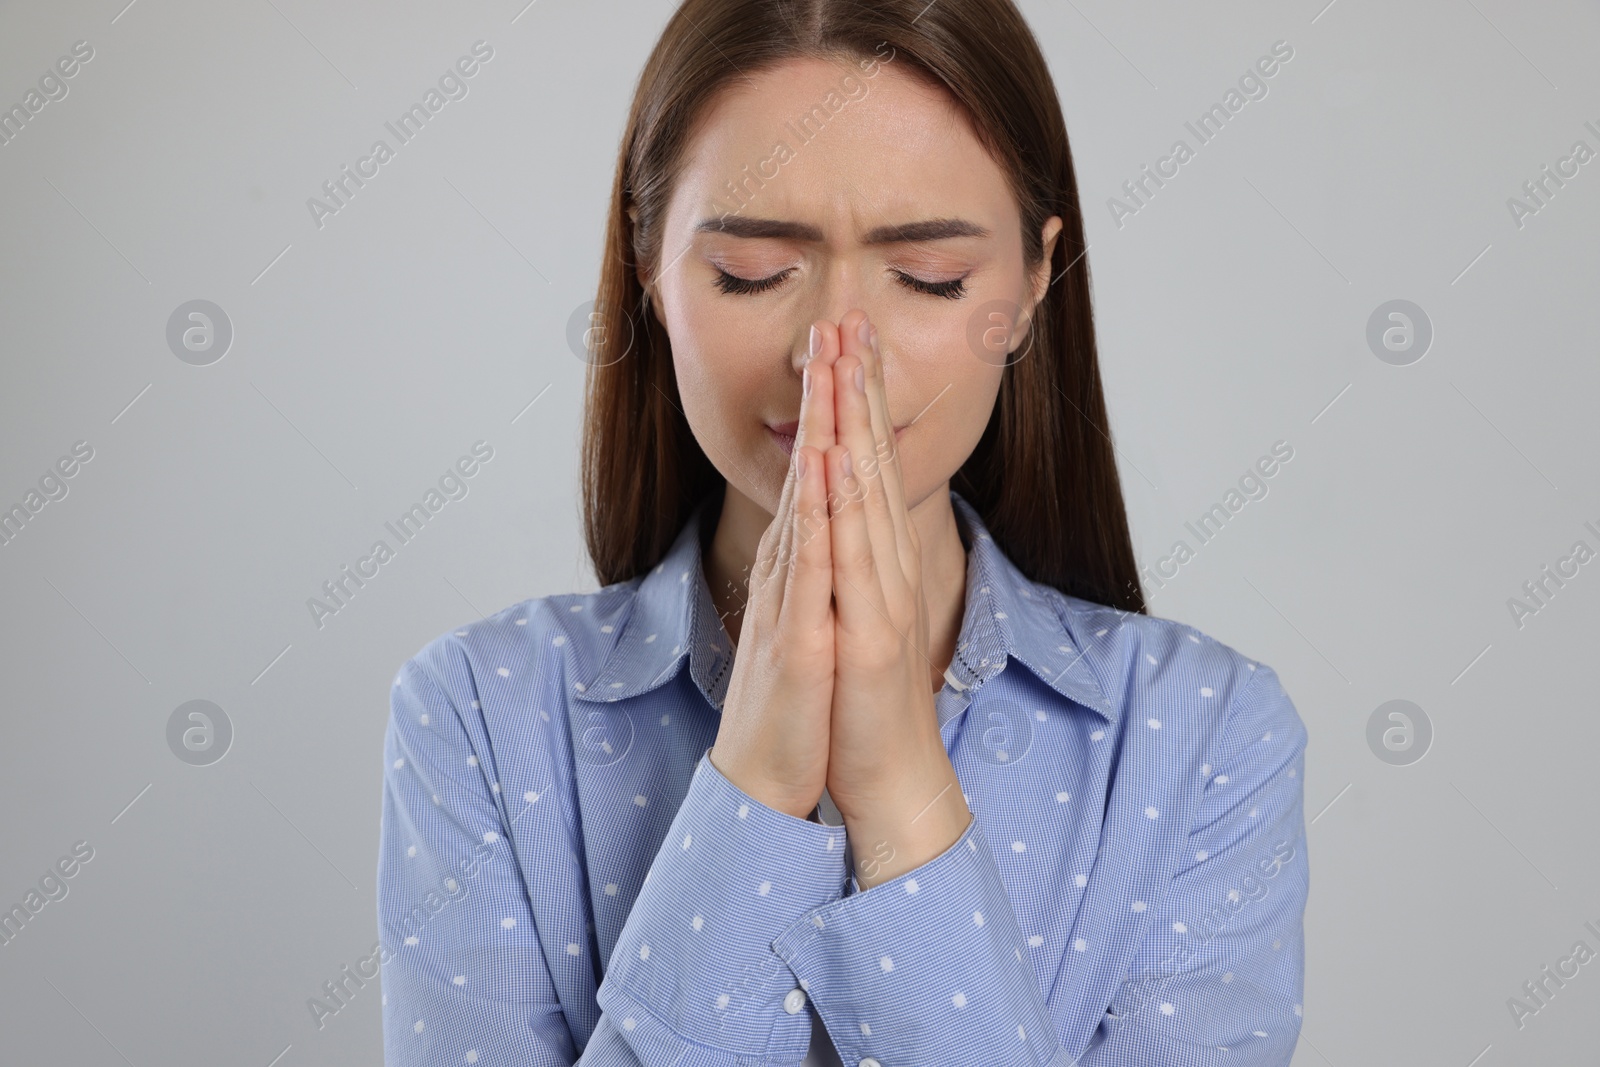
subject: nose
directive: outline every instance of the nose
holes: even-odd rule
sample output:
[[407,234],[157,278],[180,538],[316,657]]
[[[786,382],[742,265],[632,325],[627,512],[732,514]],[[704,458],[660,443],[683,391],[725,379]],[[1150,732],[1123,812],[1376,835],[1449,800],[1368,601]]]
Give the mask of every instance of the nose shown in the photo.
[[795,374],[799,374],[810,357],[810,349],[812,330],[831,329],[835,335],[832,349],[836,357],[849,345],[855,342],[862,322],[867,321],[870,329],[876,325],[871,323],[869,313],[862,307],[852,304],[834,317],[824,315],[808,322],[803,330],[794,364]]
[[[860,319],[870,316],[871,311],[865,290],[863,264],[852,255],[840,254],[824,259],[826,264],[814,278],[810,301],[805,301],[810,317],[799,331],[794,368],[798,377],[808,357],[811,325],[831,324],[837,334],[849,337],[843,332],[856,330]],[[833,348],[836,353],[843,350],[844,344],[836,343]]]

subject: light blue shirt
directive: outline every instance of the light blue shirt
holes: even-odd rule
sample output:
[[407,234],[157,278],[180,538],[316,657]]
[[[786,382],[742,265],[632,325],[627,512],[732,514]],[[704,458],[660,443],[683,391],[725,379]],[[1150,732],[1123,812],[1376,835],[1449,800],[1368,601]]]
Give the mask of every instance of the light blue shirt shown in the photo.
[[818,1018],[846,1067],[1019,1064],[1031,1067],[1260,1067],[1289,1064],[1301,1022],[1308,867],[1303,814],[1305,727],[1274,671],[1183,623],[1119,611],[1028,581],[993,542],[973,507],[951,491],[969,562],[959,648],[936,700],[938,723],[974,819],[956,842],[927,863],[861,892],[846,863],[846,830],[779,813],[740,791],[709,762],[733,657],[701,566],[700,506],[661,563],[646,575],[588,593],[534,598],[434,639],[402,667],[391,690],[378,879],[385,1053],[389,1065],[541,1066],[583,1064],[715,1067],[800,1063]]

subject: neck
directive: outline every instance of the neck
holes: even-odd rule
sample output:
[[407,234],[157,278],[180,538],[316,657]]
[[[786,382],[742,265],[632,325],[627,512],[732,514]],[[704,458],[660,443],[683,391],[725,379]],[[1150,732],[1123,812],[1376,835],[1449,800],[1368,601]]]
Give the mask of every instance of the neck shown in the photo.
[[[953,657],[966,603],[967,554],[946,482],[908,511],[922,549],[922,585],[929,612],[929,677],[935,691],[942,687],[944,673]],[[748,592],[748,580],[761,536],[772,521],[772,515],[732,486],[727,485],[710,544],[703,552],[703,565],[714,604],[735,649],[739,639]]]

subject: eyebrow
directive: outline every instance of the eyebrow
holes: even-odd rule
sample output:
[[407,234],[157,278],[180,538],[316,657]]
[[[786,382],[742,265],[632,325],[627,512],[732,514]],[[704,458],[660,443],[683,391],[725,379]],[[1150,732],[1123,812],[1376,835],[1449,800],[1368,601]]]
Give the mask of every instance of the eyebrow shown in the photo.
[[[988,229],[970,221],[957,218],[940,218],[922,221],[876,227],[865,234],[864,243],[868,245],[882,245],[925,242],[953,238],[986,238],[992,235]],[[819,243],[824,239],[821,229],[804,223],[726,214],[719,217],[707,218],[695,226],[694,233],[711,232],[742,238],[775,238]]]

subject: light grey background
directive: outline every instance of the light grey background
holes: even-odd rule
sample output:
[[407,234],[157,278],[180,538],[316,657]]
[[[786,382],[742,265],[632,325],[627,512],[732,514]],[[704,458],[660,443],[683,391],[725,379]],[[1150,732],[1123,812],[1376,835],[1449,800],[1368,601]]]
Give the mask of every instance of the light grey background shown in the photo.
[[[592,296],[617,140],[638,73],[670,3],[312,3],[307,0],[109,0],[0,7],[0,105],[9,108],[79,39],[95,56],[0,154],[0,505],[10,508],[80,439],[95,455],[0,553],[5,675],[0,905],[8,908],[81,839],[95,856],[0,954],[0,1061],[90,1064],[379,1064],[379,992],[371,985],[318,1030],[306,1001],[377,940],[374,887],[387,691],[400,663],[436,634],[530,596],[595,588],[579,540],[575,483],[583,366],[564,342],[569,315]],[[1600,550],[1596,333],[1600,161],[1590,162],[1519,228],[1506,202],[1581,139],[1600,150],[1599,11],[1594,4],[1459,0],[1127,5],[1106,0],[1029,0],[1022,6],[1048,52],[1068,120],[1088,226],[1104,376],[1141,564],[1152,565],[1280,439],[1295,455],[1151,600],[1154,613],[1190,623],[1277,669],[1311,731],[1305,787],[1311,866],[1304,1029],[1296,1065],[1567,1063],[1600,1042],[1600,962],[1590,962],[1519,1030],[1506,1002],[1600,925],[1595,799],[1600,563],[1589,563],[1519,628],[1507,602],[1581,540]],[[480,38],[495,50],[469,85],[320,229],[305,205]],[[306,604],[481,439],[495,454],[417,538],[319,629]],[[1115,223],[1106,201],[1160,156],[1279,39],[1295,57],[1135,215]],[[1368,718],[1393,698],[1418,704],[1436,731],[1425,760],[1392,767],[1368,748]],[[168,718],[190,699],[215,701],[235,730],[224,760],[190,767],[167,747]],[[1368,316],[1394,298],[1419,304],[1436,334],[1421,361],[1394,367],[1367,347]],[[194,367],[167,347],[168,316],[195,298],[217,303],[236,333],[224,359]]]

